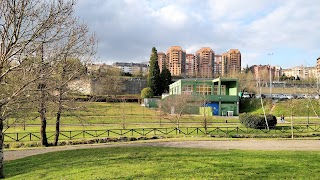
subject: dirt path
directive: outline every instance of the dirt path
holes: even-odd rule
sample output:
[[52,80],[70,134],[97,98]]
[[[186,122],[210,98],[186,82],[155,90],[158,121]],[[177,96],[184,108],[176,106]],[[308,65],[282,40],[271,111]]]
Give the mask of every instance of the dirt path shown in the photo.
[[56,147],[38,148],[30,149],[12,150],[8,150],[4,151],[4,159],[5,161],[17,159],[22,158],[29,156],[51,152],[69,150],[91,148],[113,147],[126,146],[152,146],[167,147],[190,148],[197,148],[220,149],[229,149],[252,150],[297,150],[310,151],[308,150],[316,151],[320,151],[320,140],[266,140],[247,139],[243,140],[226,140],[204,141],[171,141],[167,142],[159,141],[146,141],[123,143],[114,143],[100,144],[86,145],[68,146]]

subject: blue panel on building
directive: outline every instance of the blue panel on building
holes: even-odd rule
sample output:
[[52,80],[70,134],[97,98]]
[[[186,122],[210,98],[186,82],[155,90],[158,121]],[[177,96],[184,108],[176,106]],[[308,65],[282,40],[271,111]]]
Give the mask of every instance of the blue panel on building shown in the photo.
[[219,115],[219,103],[217,102],[211,102],[213,103],[208,103],[205,105],[212,108],[213,115]]

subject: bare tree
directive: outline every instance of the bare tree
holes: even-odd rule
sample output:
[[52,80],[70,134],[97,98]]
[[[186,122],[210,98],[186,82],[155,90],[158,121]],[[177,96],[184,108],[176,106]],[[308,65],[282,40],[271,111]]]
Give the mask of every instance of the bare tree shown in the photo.
[[208,119],[207,114],[208,116],[209,112],[207,112],[205,106],[206,108],[206,105],[209,101],[207,97],[204,95],[198,95],[197,98],[198,99],[194,102],[197,103],[197,107],[204,107],[204,108],[202,123],[206,133],[207,135],[208,129]]
[[251,72],[243,73],[236,73],[236,72],[228,75],[227,77],[233,78],[237,78],[238,79],[239,89],[240,92],[244,92],[246,91],[254,93],[256,92],[256,82],[252,73]]
[[194,97],[191,95],[182,94],[180,95],[172,95],[165,98],[161,103],[161,108],[165,113],[175,115],[175,119],[171,121],[175,124],[178,130],[180,127],[180,120],[182,116],[182,115],[186,113],[186,109],[194,102]]
[[57,145],[59,137],[60,131],[60,127],[61,115],[64,109],[71,109],[74,107],[68,108],[64,102],[70,90],[67,85],[70,82],[85,75],[85,64],[90,63],[93,56],[95,52],[95,47],[96,43],[95,39],[93,35],[89,36],[89,31],[86,25],[80,25],[76,23],[76,19],[72,19],[69,23],[69,27],[68,31],[67,36],[61,39],[58,44],[60,48],[56,53],[59,54],[55,60],[53,77],[55,82],[54,88],[57,92],[55,96],[55,99],[57,103],[56,120],[56,129],[55,134],[54,145]]
[[[39,68],[38,63],[33,63],[32,58],[43,44],[45,43],[54,41],[56,37],[60,35],[63,28],[61,25],[73,12],[74,1],[65,2],[61,0],[44,1],[36,0],[0,0],[0,36],[1,40],[0,49],[0,84],[7,87],[6,93],[0,93],[0,166],[0,178],[4,178],[3,167],[3,123],[10,115],[11,107],[15,103],[19,103],[24,102],[19,99],[26,99],[29,94],[29,87],[33,86],[42,77],[34,75],[34,68]],[[19,71],[20,75],[8,82],[13,73]]]
[[119,75],[121,75],[121,70],[117,68],[105,65],[102,65],[95,71],[90,72],[90,76],[92,85],[92,94],[96,96],[98,95],[115,96],[122,93],[123,89],[123,78]]

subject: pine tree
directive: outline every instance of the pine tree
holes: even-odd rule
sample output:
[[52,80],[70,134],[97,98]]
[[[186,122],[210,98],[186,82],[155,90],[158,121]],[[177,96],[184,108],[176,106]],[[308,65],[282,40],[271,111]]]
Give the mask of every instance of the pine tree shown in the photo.
[[150,87],[154,93],[155,96],[157,96],[161,95],[161,82],[160,71],[158,63],[158,58],[157,51],[155,47],[153,47],[152,50],[149,64],[150,64],[148,77],[147,79],[147,83],[148,87]]

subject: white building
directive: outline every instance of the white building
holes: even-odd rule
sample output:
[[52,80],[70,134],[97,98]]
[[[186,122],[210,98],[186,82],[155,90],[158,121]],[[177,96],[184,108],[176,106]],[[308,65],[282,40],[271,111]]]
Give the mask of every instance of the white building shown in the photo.
[[115,62],[117,63],[113,63],[113,66],[118,68],[122,70],[123,72],[133,74],[139,74],[146,75],[148,72],[148,65],[143,63],[134,63],[130,62],[132,63],[120,62]]
[[315,67],[306,67],[302,65],[301,66],[297,66],[292,68],[282,70],[283,74],[284,74],[288,77],[292,76],[295,77],[299,77],[301,79],[316,78],[317,72],[317,68]]

